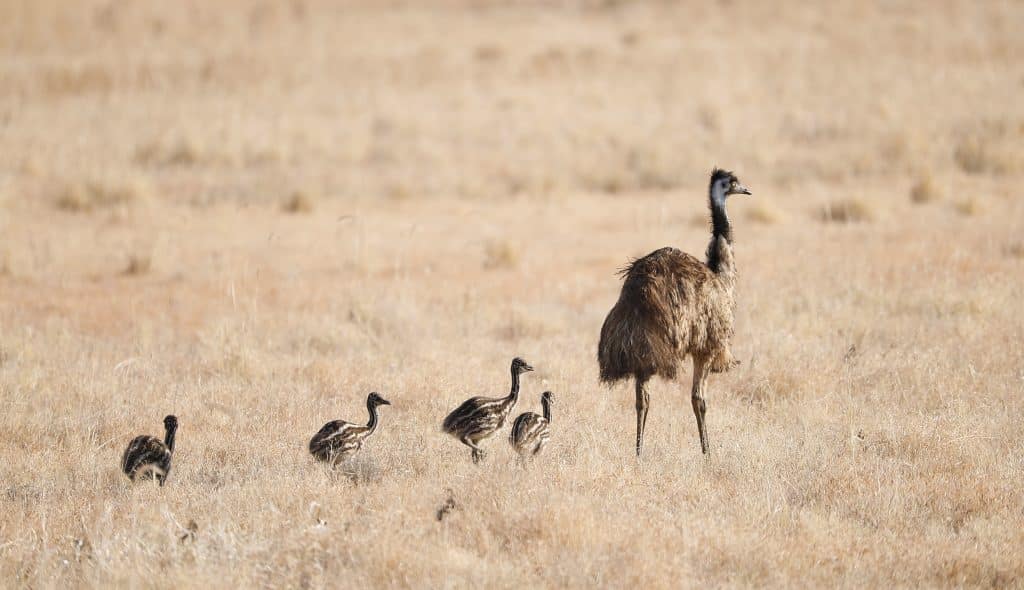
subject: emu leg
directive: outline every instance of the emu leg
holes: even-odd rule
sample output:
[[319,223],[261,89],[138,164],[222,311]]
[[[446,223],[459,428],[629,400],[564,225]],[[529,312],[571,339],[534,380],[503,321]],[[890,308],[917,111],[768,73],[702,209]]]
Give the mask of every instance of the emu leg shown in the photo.
[[474,463],[478,463],[484,456],[485,454],[483,450],[475,444],[475,442],[468,436],[464,436],[459,439],[462,443],[470,447],[472,451],[472,459]]
[[702,452],[705,455],[709,453],[709,444],[705,421],[706,406],[704,398],[704,393],[706,380],[708,373],[708,364],[703,360],[694,359],[693,380],[691,399],[693,410],[696,418]]
[[636,377],[636,400],[637,422],[636,455],[641,456],[643,436],[646,420],[649,404],[649,396],[645,389],[646,379]]

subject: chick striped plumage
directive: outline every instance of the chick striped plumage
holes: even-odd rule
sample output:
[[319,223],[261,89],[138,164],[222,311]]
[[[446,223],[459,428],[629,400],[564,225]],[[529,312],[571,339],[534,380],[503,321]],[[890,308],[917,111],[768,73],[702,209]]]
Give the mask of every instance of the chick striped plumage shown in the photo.
[[542,393],[541,400],[543,411],[543,416],[532,412],[526,412],[518,416],[513,425],[509,440],[514,449],[524,458],[528,455],[535,455],[539,454],[550,438],[550,430],[551,414],[550,407],[554,395],[549,391]]
[[443,422],[443,430],[471,448],[473,461],[478,462],[486,453],[477,445],[502,427],[517,402],[519,393],[519,377],[521,373],[534,370],[533,368],[519,357],[513,359],[511,367],[512,383],[511,391],[508,396],[500,398],[475,397],[465,401],[448,415]]
[[175,439],[175,435],[178,424],[176,416],[170,415],[164,418],[165,432],[165,440],[162,441],[155,437],[146,435],[137,436],[131,441],[123,454],[121,461],[121,469],[131,480],[156,478],[160,486],[163,486],[170,471]]
[[448,415],[443,424],[444,431],[450,434],[468,438],[476,442],[487,438],[503,425],[514,406],[512,401],[507,398],[497,398],[475,397],[466,401]]
[[309,444],[310,453],[320,461],[336,461],[357,451],[361,448],[369,429],[364,425],[358,425],[341,420],[337,420],[326,423],[312,438]]
[[378,421],[377,406],[391,404],[374,391],[367,397],[367,406],[370,418],[366,425],[360,425],[341,420],[331,421],[324,425],[312,438],[309,443],[309,451],[318,460],[335,464],[352,455],[362,448],[363,443],[375,431]]

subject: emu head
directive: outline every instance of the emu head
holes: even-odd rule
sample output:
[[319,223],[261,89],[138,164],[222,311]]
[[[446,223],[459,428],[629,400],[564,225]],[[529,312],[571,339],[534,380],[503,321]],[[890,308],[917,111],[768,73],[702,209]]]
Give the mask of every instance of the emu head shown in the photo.
[[175,415],[169,415],[164,418],[163,422],[166,430],[173,431],[177,429],[178,425],[178,421]]
[[392,405],[389,401],[385,399],[376,392],[371,392],[368,397],[368,403],[373,406],[386,405]]
[[751,195],[751,193],[739,180],[732,172],[726,170],[715,168],[711,174],[710,187],[709,189],[712,201],[717,206],[723,206],[727,197],[734,194],[740,194]]
[[534,371],[533,367],[521,358],[517,357],[512,360],[512,369],[515,373],[520,374],[525,372]]

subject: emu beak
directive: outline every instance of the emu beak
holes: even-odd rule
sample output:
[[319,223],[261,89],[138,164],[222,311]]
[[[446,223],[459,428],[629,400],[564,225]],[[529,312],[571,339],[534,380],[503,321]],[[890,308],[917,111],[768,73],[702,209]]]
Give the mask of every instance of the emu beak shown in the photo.
[[737,184],[733,192],[739,194],[752,195],[751,191],[743,185]]
[[391,405],[391,402],[385,399],[381,398],[379,402],[383,405]]
[[533,369],[532,365],[524,365],[523,368],[523,370],[527,372],[534,371],[534,367]]

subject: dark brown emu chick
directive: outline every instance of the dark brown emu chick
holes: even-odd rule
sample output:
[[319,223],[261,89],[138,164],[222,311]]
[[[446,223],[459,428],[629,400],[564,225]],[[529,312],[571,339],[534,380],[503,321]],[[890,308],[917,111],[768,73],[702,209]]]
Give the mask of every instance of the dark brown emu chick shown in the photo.
[[485,456],[485,452],[477,444],[501,428],[517,402],[520,388],[520,375],[525,372],[532,371],[533,367],[518,357],[512,360],[511,369],[512,384],[510,395],[500,398],[474,397],[464,402],[447,416],[443,423],[443,430],[472,449],[472,458],[474,463],[478,462]]
[[331,421],[324,425],[311,439],[309,445],[309,451],[318,460],[331,463],[335,465],[360,450],[364,442],[375,430],[378,424],[378,406],[391,404],[376,392],[371,392],[368,396],[366,404],[369,414],[369,422],[365,425],[360,425],[340,420]]
[[135,437],[129,444],[122,457],[121,466],[124,473],[132,480],[155,478],[162,487],[170,471],[175,442],[175,437],[178,424],[177,418],[173,415],[169,415],[164,418],[165,434],[164,442],[153,436],[143,435]]
[[551,408],[553,401],[553,393],[545,390],[541,397],[543,415],[539,415],[533,412],[525,412],[518,416],[513,424],[510,436],[510,443],[519,455],[521,460],[525,460],[529,454],[534,456],[539,454],[550,438]]
[[737,274],[733,256],[731,227],[726,212],[726,199],[733,194],[751,194],[730,171],[715,169],[711,175],[709,190],[712,234],[704,262],[675,248],[662,248],[634,261],[622,271],[624,282],[619,299],[608,315],[602,327],[598,352],[601,381],[610,384],[627,377],[635,380],[637,421],[636,453],[640,456],[649,401],[645,385],[652,376],[658,375],[669,380],[675,379],[680,366],[688,355],[693,359],[692,407],[696,417],[702,452],[708,454],[709,446],[705,423],[705,405],[706,381],[709,372],[725,372],[737,363],[730,352],[735,307],[734,290]]

